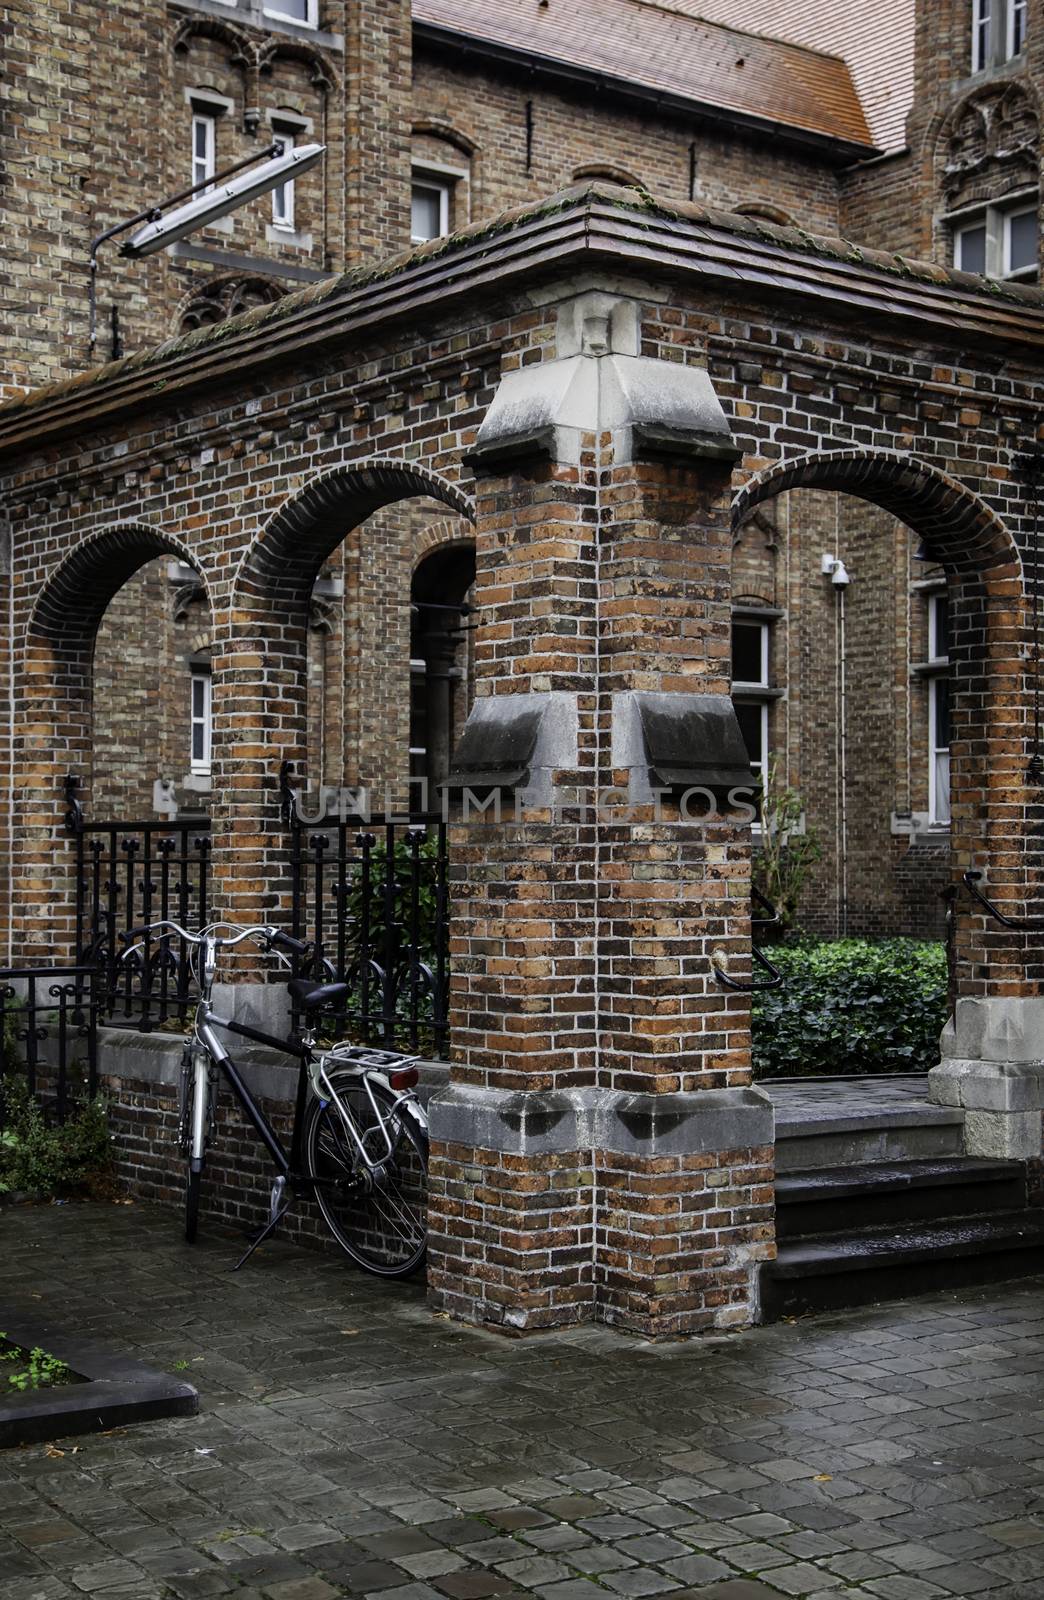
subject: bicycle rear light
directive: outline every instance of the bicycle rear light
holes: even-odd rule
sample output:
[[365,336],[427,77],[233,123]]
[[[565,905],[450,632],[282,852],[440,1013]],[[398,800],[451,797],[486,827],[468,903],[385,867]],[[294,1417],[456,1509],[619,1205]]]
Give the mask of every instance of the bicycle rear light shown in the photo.
[[391,1088],[397,1090],[405,1090],[413,1087],[419,1082],[419,1072],[417,1067],[411,1065],[388,1073],[388,1081]]

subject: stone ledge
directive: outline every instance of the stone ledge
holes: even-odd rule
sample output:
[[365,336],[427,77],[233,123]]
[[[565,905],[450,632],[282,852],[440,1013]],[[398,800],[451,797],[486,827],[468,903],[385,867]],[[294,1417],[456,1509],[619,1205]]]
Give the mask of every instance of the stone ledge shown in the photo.
[[429,1109],[431,1142],[485,1149],[511,1155],[537,1155],[591,1149],[623,1155],[682,1156],[762,1147],[773,1144],[773,1108],[767,1095],[758,1088],[698,1091],[684,1094],[653,1095],[592,1088],[543,1092],[518,1092],[451,1084],[431,1099]]
[[[99,1035],[99,1073],[101,1077],[176,1089],[179,1082],[181,1056],[184,1040],[183,1035],[157,1032],[144,1033],[114,1028],[102,1028]],[[254,1095],[264,1099],[292,1104],[296,1092],[297,1062],[272,1050],[228,1036],[230,1049],[237,1067]],[[418,1065],[421,1076],[417,1094],[424,1104],[447,1083],[450,1068],[447,1062],[422,1060]]]
[[66,1363],[84,1382],[48,1389],[7,1394],[0,1399],[0,1448],[114,1428],[164,1417],[196,1415],[200,1406],[197,1391],[188,1383],[150,1369],[139,1362],[117,1354],[91,1340],[67,1337],[60,1328],[21,1318],[17,1311],[5,1312],[5,1339],[26,1349],[39,1346]]

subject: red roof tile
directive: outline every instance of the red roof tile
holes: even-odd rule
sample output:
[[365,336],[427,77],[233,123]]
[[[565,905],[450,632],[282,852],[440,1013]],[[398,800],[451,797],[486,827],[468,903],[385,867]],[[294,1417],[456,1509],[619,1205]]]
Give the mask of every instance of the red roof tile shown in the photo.
[[873,141],[847,65],[840,59],[794,43],[768,39],[696,17],[683,0],[486,0],[412,0],[415,22],[616,80],[748,118],[757,118],[816,135],[869,147]]
[[889,151],[905,147],[905,122],[914,97],[915,0],[874,0],[873,4],[843,3],[839,0],[672,0],[677,7],[703,19],[826,50],[843,57],[851,71],[876,145]]

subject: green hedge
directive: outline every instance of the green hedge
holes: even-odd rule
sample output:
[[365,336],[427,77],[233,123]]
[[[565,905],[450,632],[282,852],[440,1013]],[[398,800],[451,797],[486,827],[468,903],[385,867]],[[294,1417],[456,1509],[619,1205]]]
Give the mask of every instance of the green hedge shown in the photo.
[[874,941],[856,938],[834,941],[803,940],[771,947],[765,953],[787,978],[782,988],[753,996],[753,1060],[755,1078],[924,1072],[937,1063],[939,1034],[947,1018],[945,947],[940,943],[901,938]]

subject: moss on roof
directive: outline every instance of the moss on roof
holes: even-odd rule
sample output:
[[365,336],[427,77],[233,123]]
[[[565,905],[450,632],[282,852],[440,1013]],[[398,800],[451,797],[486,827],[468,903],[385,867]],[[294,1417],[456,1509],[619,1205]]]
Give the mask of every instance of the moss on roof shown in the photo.
[[[0,422],[82,388],[109,384],[124,376],[200,351],[209,350],[242,333],[274,326],[342,294],[385,281],[419,262],[437,259],[502,236],[525,222],[582,209],[596,202],[626,213],[634,223],[668,221],[692,224],[760,241],[793,253],[858,266],[909,281],[944,287],[1039,311],[1044,310],[1044,290],[1037,287],[996,281],[949,269],[928,261],[864,248],[839,237],[814,235],[800,228],[777,225],[761,218],[713,209],[694,202],[668,202],[643,189],[622,187],[603,180],[587,180],[537,202],[507,209],[493,217],[372,264],[361,265],[217,324],[206,326],[0,404]],[[157,391],[166,385],[159,379]]]

